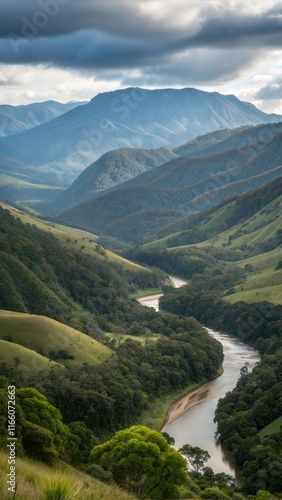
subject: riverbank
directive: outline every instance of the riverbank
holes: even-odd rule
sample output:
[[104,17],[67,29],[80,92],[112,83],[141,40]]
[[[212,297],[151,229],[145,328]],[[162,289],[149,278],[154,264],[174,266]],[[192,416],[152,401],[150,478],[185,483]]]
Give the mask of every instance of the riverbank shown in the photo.
[[155,398],[155,400],[149,404],[148,408],[142,412],[140,416],[137,420],[137,425],[144,425],[154,430],[160,431],[162,428],[166,419],[168,412],[172,405],[184,397],[189,393],[194,390],[199,386],[195,384],[191,384],[185,388],[180,389],[169,394],[165,394],[159,397]]
[[[189,397],[195,394],[212,381],[203,380],[201,384],[191,384],[185,388],[177,390],[172,393],[163,395],[157,398],[151,403],[147,409],[143,411],[137,422],[140,425],[144,425],[158,431],[161,431],[162,427],[167,424],[172,422],[196,403],[191,406],[186,407],[186,401],[189,405]],[[224,368],[220,367],[216,379],[222,374]],[[203,401],[202,398],[198,403]]]
[[[172,404],[167,413],[166,418],[162,426],[168,425],[188,410],[196,405],[205,401],[209,398],[208,394],[208,387],[211,381],[207,381],[194,389],[190,391],[183,396]],[[216,378],[220,377],[223,372],[222,366],[219,370]]]

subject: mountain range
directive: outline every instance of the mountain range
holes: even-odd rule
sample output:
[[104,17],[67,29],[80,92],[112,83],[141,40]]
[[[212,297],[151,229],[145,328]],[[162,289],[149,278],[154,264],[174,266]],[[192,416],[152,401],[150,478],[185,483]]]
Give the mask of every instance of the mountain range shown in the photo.
[[61,103],[50,100],[44,102],[34,103],[26,105],[20,105],[16,106],[8,105],[0,105],[0,137],[8,136],[20,133],[47,122],[76,107],[79,104],[75,102],[65,103]]
[[[188,213],[193,213],[213,206],[225,199],[261,186],[282,175],[282,123],[240,129],[236,129],[230,137],[226,139],[224,130],[220,141],[221,132],[217,132],[217,139],[214,143],[214,149],[209,145],[209,155],[196,158],[177,157],[165,163],[101,193],[96,193],[96,197],[83,203],[79,203],[87,196],[87,189],[78,189],[83,185],[78,178],[71,189],[64,193],[64,200],[76,206],[60,214],[60,220],[100,232],[134,244],[140,244],[154,237],[153,233],[162,227],[173,222]],[[84,187],[88,185],[93,197],[92,168],[88,167],[83,176]],[[184,151],[189,151],[189,143],[182,147]],[[208,134],[205,138],[207,144],[212,141]],[[67,201],[68,191],[70,195]]]
[[[178,146],[199,135],[226,127],[231,128],[252,124],[276,122],[282,119],[279,115],[263,113],[250,103],[243,102],[232,95],[222,95],[216,92],[206,92],[191,88],[149,90],[138,88],[130,88],[99,94],[86,104],[73,104],[74,108],[46,122],[46,117],[51,117],[51,108],[58,110],[58,106],[54,104],[45,105],[42,117],[39,105],[31,105],[34,119],[23,118],[23,109],[13,108],[13,116],[10,108],[4,107],[0,113],[6,111],[5,120],[10,112],[9,119],[23,123],[23,128],[35,125],[30,129],[0,139],[0,155],[17,161],[24,165],[35,167],[39,173],[44,173],[48,179],[47,186],[68,187],[85,167],[91,164],[107,151],[123,147],[148,148],[170,147]],[[3,124],[1,133],[11,133],[16,127]]]

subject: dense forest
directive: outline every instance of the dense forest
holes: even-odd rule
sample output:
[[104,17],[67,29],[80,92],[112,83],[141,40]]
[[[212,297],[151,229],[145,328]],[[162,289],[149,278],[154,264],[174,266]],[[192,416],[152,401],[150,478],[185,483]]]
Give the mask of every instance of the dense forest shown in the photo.
[[[24,370],[21,361],[17,356],[11,362],[0,360],[0,404],[2,417],[0,423],[1,447],[5,447],[7,423],[7,387],[17,387],[17,453],[53,465],[58,459],[88,471],[93,476],[107,482],[114,480],[111,471],[97,463],[89,463],[89,452],[96,446],[113,435],[134,424],[157,397],[173,393],[192,385],[198,385],[217,376],[223,357],[221,344],[209,336],[194,318],[178,317],[168,313],[158,313],[152,309],[143,307],[128,294],[141,287],[161,285],[166,277],[164,271],[126,270],[118,265],[85,254],[82,248],[76,250],[67,250],[52,236],[34,226],[24,224],[6,211],[1,209],[1,265],[2,279],[1,308],[7,310],[46,316],[73,326],[104,343],[111,348],[107,358],[96,364],[79,363],[53,364],[41,371],[32,370],[32,357],[30,371]],[[170,491],[179,493],[176,480],[172,478]],[[13,335],[4,338],[6,344],[14,346]],[[179,484],[189,482],[187,474],[183,472]],[[201,493],[201,488],[193,483],[196,499]],[[215,485],[216,479],[205,479],[205,485]],[[46,352],[53,352],[52,337],[48,337],[50,345]],[[165,498],[167,494],[162,491],[155,498]],[[39,315],[37,334],[41,335]],[[18,318],[19,329],[21,318],[30,314],[24,314]],[[133,486],[124,485],[131,491],[135,491]],[[132,338],[122,339],[122,337],[130,334]],[[110,332],[118,341],[108,336]],[[145,339],[141,344],[139,336]],[[2,315],[0,321],[8,316]]]
[[[105,359],[96,364],[78,363],[52,366],[40,372],[23,370],[19,359],[15,357],[12,363],[1,361],[0,366],[0,404],[3,410],[7,403],[6,385],[18,387],[18,454],[54,464],[59,459],[85,470],[93,476],[107,482],[114,481],[142,498],[154,487],[156,498],[166,498],[167,494],[162,490],[158,481],[148,475],[145,490],[133,470],[131,476],[118,476],[120,461],[114,447],[106,462],[98,450],[115,442],[115,436],[140,436],[141,443],[134,445],[143,452],[153,444],[144,444],[148,431],[132,428],[157,397],[184,389],[192,384],[198,385],[217,376],[223,357],[221,344],[208,335],[198,322],[233,334],[256,345],[262,354],[262,361],[251,374],[243,372],[235,390],[220,401],[215,416],[221,441],[231,451],[242,470],[242,491],[259,499],[259,490],[267,490],[275,495],[281,490],[281,392],[282,306],[264,302],[250,304],[239,302],[233,305],[222,299],[226,289],[240,283],[247,271],[237,266],[238,250],[230,248],[189,248],[179,252],[157,249],[136,248],[127,251],[127,256],[154,268],[127,268],[101,257],[104,248],[95,245],[97,255],[87,255],[82,248],[66,250],[53,235],[20,221],[5,210],[0,210],[0,241],[2,282],[1,309],[51,317],[96,338],[111,349]],[[211,468],[182,474],[166,488],[177,498],[188,494],[192,498],[242,498],[229,477],[214,474]],[[161,313],[141,306],[129,296],[136,289],[161,286],[166,293],[161,299]],[[189,279],[189,285],[176,290],[166,283],[166,273],[178,274]],[[159,453],[168,450],[160,438],[149,433],[148,438],[161,446],[155,458],[157,467]],[[6,417],[0,423],[2,447],[5,441]],[[11,344],[14,338],[6,338]]]
[[[103,331],[111,332],[114,327],[124,327],[130,329],[136,320],[142,320],[146,315],[142,307],[136,302],[129,298],[129,293],[137,289],[158,286],[162,283],[166,276],[162,271],[158,270],[148,272],[136,270],[132,271],[125,269],[119,264],[84,253],[82,247],[76,251],[66,250],[56,239],[53,235],[38,229],[35,225],[25,224],[11,215],[8,211],[0,208],[0,248],[1,262],[0,307],[4,309],[45,315],[62,322],[94,337],[103,338]],[[104,251],[100,246],[93,243],[97,253]]]
[[8,368],[3,362],[0,366],[2,374],[10,377],[18,387],[27,384],[31,385],[47,395],[60,410],[66,422],[81,420],[98,436],[107,436],[112,432],[133,423],[141,412],[155,397],[187,386],[191,383],[199,383],[206,379],[214,378],[222,360],[222,348],[220,344],[209,337],[194,319],[180,318],[170,315],[154,316],[148,324],[152,331],[162,335],[158,341],[147,341],[145,347],[136,341],[129,339],[118,348],[112,358],[96,366],[84,366],[68,368],[55,367],[46,374],[24,377],[19,370]]
[[243,373],[237,384],[236,388],[219,401],[215,417],[221,442],[231,451],[236,461],[242,468],[241,478],[244,493],[253,494],[259,490],[268,490],[273,493],[281,492],[282,464],[281,456],[282,442],[282,430],[281,423],[282,407],[281,392],[282,374],[281,370],[282,348],[282,306],[272,304],[268,302],[249,304],[242,302],[232,305],[223,301],[215,291],[200,292],[192,286],[169,292],[161,300],[161,309],[189,317],[192,313],[201,322],[222,331],[227,331],[250,343],[256,345],[262,354],[262,360],[250,374]]
[[[181,249],[172,252],[166,249],[157,249],[137,248],[129,250],[125,253],[127,257],[136,261],[144,263],[151,266],[158,266],[167,272],[187,279],[192,282],[194,286],[200,290],[211,289],[218,289],[223,290],[230,286],[233,286],[243,280],[245,275],[245,271],[235,264],[241,255],[237,250],[231,249],[221,249],[214,247],[200,248],[191,246],[183,250]],[[232,262],[233,265],[227,265],[227,261]]]

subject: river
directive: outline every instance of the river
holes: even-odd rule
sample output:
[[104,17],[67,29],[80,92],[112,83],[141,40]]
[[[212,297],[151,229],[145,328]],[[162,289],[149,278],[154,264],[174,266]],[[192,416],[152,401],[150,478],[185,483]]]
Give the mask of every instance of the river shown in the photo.
[[[194,391],[175,403],[170,409],[167,416],[166,422],[162,430],[166,432],[175,439],[175,448],[178,449],[185,444],[197,446],[208,451],[211,457],[206,465],[212,468],[215,473],[224,472],[238,479],[239,472],[229,452],[222,447],[215,439],[216,425],[213,421],[215,410],[219,399],[236,386],[237,381],[240,376],[240,369],[245,365],[251,370],[260,359],[258,351],[253,347],[242,342],[235,337],[229,334],[217,332],[211,329],[207,328],[208,333],[222,343],[224,355],[223,370],[223,374],[216,379],[205,384],[196,391]],[[160,294],[139,299],[140,303],[149,307],[153,307],[158,311]],[[187,283],[185,280],[170,276],[172,280],[178,288]]]

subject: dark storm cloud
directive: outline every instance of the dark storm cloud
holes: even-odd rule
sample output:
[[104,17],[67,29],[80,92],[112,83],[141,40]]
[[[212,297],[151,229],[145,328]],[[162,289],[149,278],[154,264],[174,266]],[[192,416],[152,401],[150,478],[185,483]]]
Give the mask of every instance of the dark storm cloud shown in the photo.
[[[73,33],[73,32],[91,28],[126,37],[134,38],[140,36],[145,37],[149,34],[152,36],[156,36],[161,33],[165,34],[169,30],[168,26],[163,27],[156,23],[146,16],[142,16],[138,10],[138,4],[134,6],[133,2],[129,0],[39,0],[0,0],[0,37],[4,38],[13,33],[18,36],[23,36],[23,28],[27,21],[36,25],[36,23],[42,23],[40,30],[40,36],[52,36]],[[43,23],[43,18],[48,19],[48,22]]]
[[[128,0],[108,0],[104,1],[86,0],[40,0],[36,1],[12,0],[6,1],[0,0],[0,36],[0,61],[9,64],[13,63],[50,64],[55,66],[104,70],[135,68],[144,68],[149,65],[162,65],[165,71],[177,71],[181,80],[183,75],[195,72],[205,80],[235,73],[248,62],[255,60],[263,47],[280,47],[282,38],[281,8],[272,9],[259,15],[243,16],[225,7],[219,11],[214,8],[212,4],[205,3],[198,16],[198,32],[193,32],[195,25],[191,28],[177,27],[173,22],[169,28],[166,21],[158,22],[141,13],[133,2]],[[193,62],[193,50],[209,48],[211,56],[205,60],[203,68],[201,59]],[[224,51],[235,47],[238,52],[232,54],[232,60],[225,58],[223,52],[217,57],[217,51]],[[184,3],[184,10],[189,9],[189,4]],[[186,54],[190,50],[190,57]]]
[[155,86],[161,85],[172,86],[179,85],[184,86],[188,84],[193,86],[212,82],[227,82],[239,76],[242,69],[249,66],[250,62],[252,62],[254,57],[252,51],[245,50],[241,51],[233,49],[226,58],[226,52],[222,49],[210,51],[203,49],[193,49],[186,54],[183,54],[177,57],[173,57],[169,60],[160,64],[144,67],[142,73],[135,76],[121,75],[120,79],[123,85],[134,86]]

